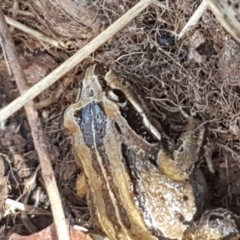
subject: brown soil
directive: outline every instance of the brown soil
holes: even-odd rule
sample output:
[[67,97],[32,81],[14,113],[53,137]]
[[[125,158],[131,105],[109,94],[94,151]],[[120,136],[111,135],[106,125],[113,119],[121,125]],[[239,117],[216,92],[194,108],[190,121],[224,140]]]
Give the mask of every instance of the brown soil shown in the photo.
[[[214,143],[214,149],[211,155],[215,174],[209,171],[204,160],[201,165],[206,177],[211,195],[210,205],[226,207],[239,215],[240,179],[240,122],[239,118],[240,102],[240,84],[239,77],[240,48],[221,27],[210,12],[206,12],[197,26],[187,33],[181,41],[176,41],[176,34],[180,32],[201,1],[183,0],[159,1],[149,7],[133,21],[100,48],[91,56],[63,78],[35,99],[46,137],[46,141],[50,143],[49,150],[56,177],[67,215],[73,223],[79,223],[84,226],[88,226],[89,215],[85,201],[78,198],[75,192],[75,180],[80,171],[75,163],[68,132],[63,128],[63,113],[67,106],[75,101],[78,87],[86,66],[93,62],[102,62],[111,67],[122,77],[127,79],[138,91],[150,109],[154,118],[160,121],[166,132],[175,138],[183,131],[186,122],[181,113],[181,109],[199,119],[206,125],[209,139]],[[13,18],[53,39],[61,40],[63,44],[57,49],[52,46],[34,39],[18,30],[10,28],[30,86],[37,82],[78,50],[135,4],[137,1],[114,0],[82,1],[47,1],[16,1],[2,0],[1,5],[5,14]],[[32,176],[39,163],[32,139],[29,127],[24,111],[20,110],[0,126],[0,163],[5,165],[5,176],[0,165],[0,185],[1,189],[0,206],[6,197],[13,199],[20,199],[24,196],[27,179]],[[13,78],[9,76],[2,53],[0,63],[0,109],[19,95]],[[2,223],[6,233],[10,231],[29,234],[20,215],[7,209],[1,210]],[[41,175],[38,171],[34,189],[30,193],[28,204],[33,205],[37,200],[39,207],[49,209],[49,203]],[[50,224],[53,219],[39,215],[31,220],[39,230]],[[165,2],[169,2],[169,6],[164,6]],[[37,190],[40,197],[36,198]]]

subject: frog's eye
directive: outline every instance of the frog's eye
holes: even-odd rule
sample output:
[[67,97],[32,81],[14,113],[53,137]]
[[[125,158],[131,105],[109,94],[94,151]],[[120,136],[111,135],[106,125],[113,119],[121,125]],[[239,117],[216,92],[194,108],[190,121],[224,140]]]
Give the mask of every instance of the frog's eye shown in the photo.
[[[131,102],[132,101],[129,101],[124,93],[124,92],[119,89],[108,89],[106,93],[107,98],[114,102],[119,106],[119,110],[121,115],[127,122],[129,126],[136,134],[141,136],[143,138],[150,143],[157,143],[158,141],[156,138],[146,126],[145,127],[144,121],[142,116],[135,108]],[[119,131],[120,128],[116,127],[117,130]]]
[[107,98],[113,101],[117,104],[122,108],[125,108],[127,104],[127,100],[124,94],[121,90],[115,89],[113,89],[109,90],[111,89],[107,90],[106,96],[109,97]]

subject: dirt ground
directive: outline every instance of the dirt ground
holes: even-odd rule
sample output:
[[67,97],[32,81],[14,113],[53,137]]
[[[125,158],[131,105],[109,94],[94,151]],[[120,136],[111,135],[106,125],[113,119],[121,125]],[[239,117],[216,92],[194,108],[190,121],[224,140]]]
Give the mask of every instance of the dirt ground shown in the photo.
[[[239,201],[240,197],[240,119],[240,87],[239,71],[240,57],[240,47],[221,27],[210,12],[206,12],[198,24],[178,42],[177,35],[200,4],[200,0],[188,0],[162,1],[158,0],[153,4],[76,68],[34,100],[39,112],[48,144],[55,175],[67,215],[72,223],[89,227],[89,214],[85,200],[75,196],[75,180],[80,171],[75,163],[68,132],[63,128],[63,116],[65,108],[74,101],[86,66],[94,62],[102,62],[111,67],[122,77],[128,80],[146,102],[154,119],[160,121],[165,131],[175,139],[183,130],[186,123],[180,109],[194,116],[206,125],[208,136],[213,144],[213,151],[208,157],[212,158],[215,173],[210,172],[203,157],[201,165],[208,183],[210,195],[210,206],[227,208],[240,215]],[[5,14],[53,39],[60,40],[63,44],[58,48],[39,41],[16,29],[10,28],[30,87],[71,56],[134,5],[138,1],[112,0],[85,1],[81,0],[55,1],[16,1],[2,0],[1,6]],[[0,124],[0,164],[6,168],[0,167],[0,205],[3,206],[4,199],[8,198],[23,201],[26,194],[26,186],[31,176],[36,173],[34,186],[29,193],[28,204],[33,205],[38,201],[38,207],[49,211],[49,203],[41,173],[35,171],[39,164],[24,110],[22,109]],[[2,52],[0,58],[0,108],[4,107],[19,95],[14,80],[8,73]],[[2,208],[0,235],[15,232],[23,234],[30,234],[21,215],[8,209]],[[44,215],[37,215],[31,219],[38,231],[49,225],[52,221],[51,217]]]

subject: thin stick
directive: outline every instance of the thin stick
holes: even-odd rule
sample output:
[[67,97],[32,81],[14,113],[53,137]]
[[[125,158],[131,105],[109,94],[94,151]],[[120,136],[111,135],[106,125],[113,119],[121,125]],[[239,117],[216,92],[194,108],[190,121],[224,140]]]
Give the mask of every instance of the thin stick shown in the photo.
[[208,3],[204,0],[202,0],[202,2],[192,16],[182,30],[179,34],[178,39],[180,39],[186,32],[190,30],[190,28],[197,24],[199,20],[207,9],[208,7]]
[[[64,215],[61,201],[53,171],[49,156],[47,149],[47,144],[44,140],[43,132],[41,122],[38,117],[38,112],[35,110],[33,101],[29,101],[25,106],[26,113],[29,123],[34,143],[39,159],[42,171],[42,175],[45,182],[45,186],[48,194],[51,205],[53,216],[56,226],[58,238],[60,240],[69,240],[69,234]],[[0,7],[0,36],[2,43],[3,47],[5,48],[7,57],[9,61],[10,66],[14,76],[19,90],[21,94],[25,92],[28,88],[26,83],[26,79],[23,70],[17,57],[17,52],[14,43],[3,14],[3,13]]]
[[[22,211],[24,211],[28,214],[35,215],[39,215],[52,216],[52,214],[48,211],[44,209],[30,205],[26,204],[24,204],[20,202],[7,198],[5,201],[5,205],[6,204],[11,208]],[[8,212],[6,212],[4,216],[8,215]]]
[[30,28],[23,24],[7,16],[5,16],[5,19],[7,23],[15,28],[16,28],[32,36],[41,41],[43,41],[48,43],[56,47],[58,47],[59,44],[58,41],[55,40],[47,37],[45,36],[39,32]]
[[52,72],[31,88],[21,96],[16,99],[7,106],[0,111],[0,122],[6,119],[26,104],[30,100],[34,98],[64,75],[87,57],[92,53],[99,47],[125,26],[141,12],[155,0],[141,0],[132,8],[121,17],[105,30],[90,42],[71,57],[58,67]]

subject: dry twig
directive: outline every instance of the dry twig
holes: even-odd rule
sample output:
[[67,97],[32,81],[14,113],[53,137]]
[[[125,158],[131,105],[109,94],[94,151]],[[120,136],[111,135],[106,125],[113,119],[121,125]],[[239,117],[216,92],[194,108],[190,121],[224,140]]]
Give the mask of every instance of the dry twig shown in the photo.
[[203,13],[207,10],[208,6],[208,3],[204,0],[202,2],[192,16],[184,27],[179,34],[178,39],[182,38],[185,33],[191,29],[191,27],[195,26],[198,22],[201,17],[202,17]]
[[[52,214],[48,211],[44,209],[33,206],[32,205],[24,204],[20,202],[13,200],[9,198],[8,197],[5,201],[5,203],[10,209],[14,211],[17,210],[26,212],[28,214],[35,215],[39,215],[52,216]],[[5,216],[10,212],[6,211]]]
[[[29,123],[34,142],[39,158],[41,166],[42,172],[43,177],[50,201],[54,219],[56,224],[58,239],[67,240],[69,239],[69,235],[65,220],[59,193],[53,171],[50,161],[49,156],[47,149],[47,145],[43,138],[43,132],[40,120],[39,120],[37,111],[34,109],[34,105],[32,101],[29,101],[25,106],[26,113]],[[2,10],[0,8],[0,37],[6,52],[9,63],[10,66],[21,94],[28,90],[25,76],[18,59],[16,49],[13,40],[6,23],[4,17]]]
[[[23,24],[7,16],[5,16],[5,19],[8,24],[28,34],[32,36],[40,41],[43,41],[48,43],[52,45],[53,46],[58,47],[59,43],[59,42],[53,39],[49,38],[45,36],[39,32],[30,28]],[[60,42],[61,45],[65,45],[64,44]]]

